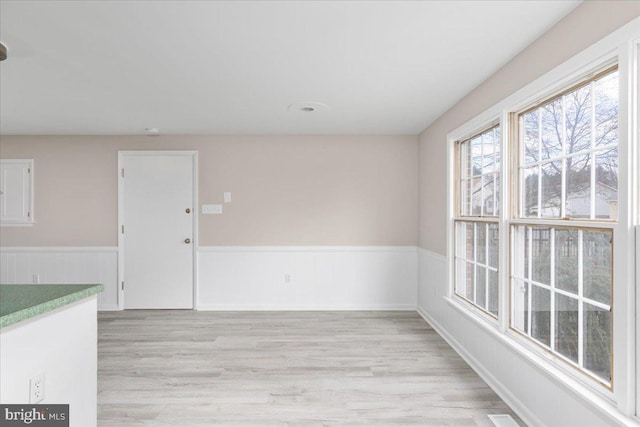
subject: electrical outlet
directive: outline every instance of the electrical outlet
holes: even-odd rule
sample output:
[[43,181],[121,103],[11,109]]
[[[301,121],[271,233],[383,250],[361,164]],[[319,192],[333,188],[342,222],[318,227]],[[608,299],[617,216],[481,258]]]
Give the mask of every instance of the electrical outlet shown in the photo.
[[40,402],[44,399],[45,385],[45,378],[44,373],[31,377],[30,382],[30,396],[29,403],[36,404]]
[[39,284],[40,282],[40,278],[39,274],[35,273],[33,274],[32,275],[32,280],[33,284]]
[[291,281],[292,279],[290,274],[285,274],[284,277],[284,282],[287,283],[291,283]]

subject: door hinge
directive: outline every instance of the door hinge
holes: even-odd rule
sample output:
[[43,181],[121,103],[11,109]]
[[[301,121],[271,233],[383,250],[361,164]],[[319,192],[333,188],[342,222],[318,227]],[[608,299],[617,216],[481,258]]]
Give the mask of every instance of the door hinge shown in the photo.
[[27,217],[30,217],[30,212],[28,212],[27,215]]
[[121,177],[124,178],[125,176],[125,171],[123,167],[121,170]]
[[124,290],[124,281],[122,281],[121,284],[121,289]]
[[121,233],[124,234],[124,225],[121,225]]
[[30,175],[31,172],[31,170],[29,167],[27,171]]

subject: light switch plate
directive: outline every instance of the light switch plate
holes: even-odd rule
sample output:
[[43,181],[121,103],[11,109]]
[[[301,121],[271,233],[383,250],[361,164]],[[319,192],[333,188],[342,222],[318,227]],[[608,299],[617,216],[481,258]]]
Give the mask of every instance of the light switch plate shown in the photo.
[[223,193],[224,197],[224,203],[231,203],[231,192],[225,192]]
[[222,214],[222,205],[220,204],[203,204],[202,207],[202,214]]

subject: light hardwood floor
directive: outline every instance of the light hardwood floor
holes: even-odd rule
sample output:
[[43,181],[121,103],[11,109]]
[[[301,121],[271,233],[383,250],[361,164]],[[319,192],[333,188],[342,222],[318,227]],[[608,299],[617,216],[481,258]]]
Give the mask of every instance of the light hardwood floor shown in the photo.
[[98,374],[98,426],[193,426],[228,425],[238,426],[303,425],[362,425],[493,426],[486,414],[508,413],[521,423],[510,409],[416,312],[241,312],[155,311],[136,310],[99,313]]

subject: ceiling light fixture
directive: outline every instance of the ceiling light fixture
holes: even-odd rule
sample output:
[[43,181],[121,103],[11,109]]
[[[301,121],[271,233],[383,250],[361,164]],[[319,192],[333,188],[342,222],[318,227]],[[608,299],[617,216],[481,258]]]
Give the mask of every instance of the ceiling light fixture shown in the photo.
[[0,43],[0,61],[4,61],[7,57],[7,48],[1,41]]
[[297,102],[299,103],[290,104],[288,107],[288,111],[294,113],[298,112],[299,113],[313,113],[329,109],[326,104],[318,102]]

